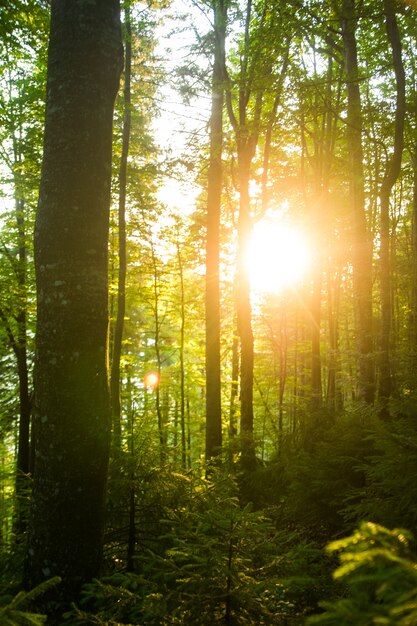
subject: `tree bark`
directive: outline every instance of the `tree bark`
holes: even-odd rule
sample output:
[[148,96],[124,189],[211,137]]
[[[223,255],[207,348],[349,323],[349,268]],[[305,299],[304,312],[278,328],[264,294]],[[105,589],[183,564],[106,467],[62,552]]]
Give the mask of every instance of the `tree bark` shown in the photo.
[[236,402],[239,391],[239,341],[237,333],[235,330],[235,322],[233,325],[234,332],[233,336],[232,349],[231,380],[230,393],[229,418],[229,437],[230,443],[232,445],[237,434],[236,413]]
[[238,256],[237,311],[237,326],[240,343],[241,354],[240,369],[240,403],[241,407],[240,422],[240,431],[242,462],[243,467],[250,469],[255,461],[255,446],[253,432],[254,423],[253,396],[254,340],[252,326],[252,313],[250,295],[250,285],[246,262],[248,245],[252,228],[250,212],[250,202],[249,189],[251,156],[246,149],[241,146],[238,150],[239,168],[239,200],[238,237]]
[[58,574],[63,581],[59,588],[58,609],[74,597],[83,581],[98,575],[101,564],[110,432],[110,411],[107,360],[108,320],[108,283],[107,279],[113,107],[119,83],[122,58],[119,2],[115,0],[52,0],[43,163],[35,232],[35,264],[37,283],[37,335],[36,339],[34,419],[35,427],[35,471],[29,540],[26,562],[26,584],[30,587]]
[[252,229],[252,221],[250,211],[250,196],[249,189],[251,165],[258,141],[263,95],[262,88],[257,93],[255,99],[252,124],[248,123],[248,108],[252,86],[252,76],[248,75],[250,27],[252,12],[252,1],[248,0],[246,10],[244,51],[240,63],[240,78],[238,94],[237,117],[235,114],[232,101],[231,84],[225,66],[224,74],[228,81],[226,93],[226,101],[229,119],[235,134],[237,148],[239,191],[239,212],[237,230],[238,234],[237,287],[236,294],[237,330],[240,342],[240,439],[242,468],[251,469],[256,462],[255,447],[253,432],[254,419],[253,404],[253,393],[254,341],[252,327],[252,316],[250,294],[250,284],[246,262],[248,245]]
[[[409,384],[414,391],[417,389],[417,383],[415,373],[417,366],[417,138],[411,150],[411,158],[413,166],[412,201],[412,269],[411,275],[412,279],[411,290],[411,302],[412,308],[409,321],[410,329],[410,342],[411,346],[410,353],[410,361],[411,379]],[[417,101],[415,107],[415,117],[417,122]]]
[[180,284],[180,346],[179,350],[180,380],[180,417],[181,439],[181,466],[183,471],[185,471],[187,467],[186,433],[185,418],[185,332],[185,324],[186,320],[184,278],[184,270],[178,231],[176,242]]
[[384,8],[386,16],[385,24],[388,38],[390,42],[396,82],[396,103],[394,141],[394,151],[387,164],[385,173],[380,190],[380,208],[381,222],[380,233],[381,237],[380,250],[380,274],[382,322],[380,352],[380,375],[378,395],[382,411],[387,412],[387,403],[391,395],[393,386],[391,356],[391,344],[392,320],[390,230],[390,198],[392,190],[400,173],[404,139],[404,125],[406,105],[405,84],[405,73],[402,58],[402,49],[399,31],[395,13],[394,3],[390,0],[384,0]]
[[16,221],[18,233],[18,257],[16,273],[19,293],[19,309],[16,316],[17,328],[16,340],[13,345],[17,362],[19,385],[19,430],[17,464],[17,492],[19,492],[19,476],[28,475],[30,466],[30,428],[31,406],[29,386],[29,379],[27,357],[27,282],[26,278],[27,264],[26,231],[24,209],[24,201],[16,198]]
[[129,3],[126,3],[125,12],[125,30],[126,34],[125,51],[124,86],[124,110],[122,140],[122,149],[119,173],[119,196],[118,219],[118,253],[119,259],[117,305],[117,313],[114,331],[111,376],[111,400],[114,443],[119,447],[121,443],[121,413],[120,364],[122,348],[126,302],[126,284],[127,262],[126,239],[126,199],[127,177],[127,164],[129,152],[131,121],[131,24]]
[[343,0],[342,7],[342,33],[343,37],[347,100],[347,123],[346,127],[350,178],[350,186],[351,208],[353,223],[353,264],[355,296],[357,309],[357,339],[359,366],[358,392],[360,397],[367,403],[372,403],[374,399],[374,356],[372,310],[372,242],[367,224],[365,207],[363,155],[362,140],[362,117],[357,48],[356,39],[357,18],[355,4],[355,0]]
[[224,96],[224,88],[223,69],[224,65],[227,10],[225,0],[214,0],[213,5],[215,40],[215,51],[212,84],[212,97],[210,131],[210,159],[208,176],[206,262],[206,298],[205,302],[206,312],[206,429],[205,452],[206,461],[220,454],[222,444],[221,385],[220,344],[220,293],[219,274],[220,252],[220,222],[222,183],[223,108]]
[[[160,331],[161,323],[159,309],[160,305],[159,290],[159,279],[156,254],[153,240],[151,243],[151,252],[153,275],[153,293],[154,299],[153,304],[154,312],[155,330],[154,339],[155,355],[159,380],[161,376],[162,362],[160,340]],[[161,466],[163,466],[166,460],[167,450],[167,434],[164,425],[163,413],[161,403],[159,381],[155,388],[155,410],[157,418],[158,432],[160,447],[160,458]]]

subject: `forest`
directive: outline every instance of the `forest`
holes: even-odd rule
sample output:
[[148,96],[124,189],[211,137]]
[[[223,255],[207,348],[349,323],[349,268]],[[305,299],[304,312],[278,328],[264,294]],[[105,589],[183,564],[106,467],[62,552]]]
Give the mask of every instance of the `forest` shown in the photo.
[[413,626],[417,625],[417,8],[415,0],[9,0],[0,6],[0,626],[100,626],[246,625]]

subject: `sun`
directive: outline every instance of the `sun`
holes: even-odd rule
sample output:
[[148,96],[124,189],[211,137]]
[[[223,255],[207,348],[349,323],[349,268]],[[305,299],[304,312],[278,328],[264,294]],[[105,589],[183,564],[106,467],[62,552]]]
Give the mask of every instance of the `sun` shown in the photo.
[[284,222],[265,219],[255,223],[248,247],[246,260],[252,292],[265,293],[279,293],[287,288],[294,287],[306,274],[310,264],[311,256],[307,239],[301,230]]

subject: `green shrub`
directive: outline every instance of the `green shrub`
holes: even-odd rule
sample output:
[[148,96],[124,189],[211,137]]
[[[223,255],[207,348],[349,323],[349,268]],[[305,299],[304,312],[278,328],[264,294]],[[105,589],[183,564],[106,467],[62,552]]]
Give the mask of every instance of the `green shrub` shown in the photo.
[[60,577],[55,577],[40,584],[29,592],[21,591],[13,598],[4,597],[0,599],[0,603],[4,606],[0,606],[0,622],[1,626],[39,626],[46,623],[48,616],[28,611],[27,608],[39,597],[61,582]]
[[327,551],[339,554],[340,566],[334,571],[334,579],[343,581],[346,585],[346,596],[332,602],[323,602],[324,613],[310,618],[306,624],[317,624],[329,626],[415,626],[417,622],[417,564],[411,551],[410,544],[413,537],[406,531],[397,529],[391,530],[373,523],[363,522],[357,531],[347,538],[330,543]]

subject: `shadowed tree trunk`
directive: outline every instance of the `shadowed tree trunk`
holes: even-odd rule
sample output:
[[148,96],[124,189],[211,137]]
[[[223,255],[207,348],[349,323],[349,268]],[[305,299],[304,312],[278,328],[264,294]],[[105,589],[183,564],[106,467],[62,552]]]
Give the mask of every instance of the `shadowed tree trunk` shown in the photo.
[[[237,229],[238,233],[237,287],[236,292],[237,328],[240,343],[240,436],[242,465],[247,469],[251,469],[256,461],[253,431],[254,418],[253,405],[253,387],[254,341],[252,327],[252,318],[249,277],[246,265],[247,251],[252,228],[252,222],[250,210],[250,196],[249,189],[252,160],[255,154],[258,138],[263,92],[259,91],[256,96],[252,124],[247,123],[248,107],[252,86],[252,77],[249,77],[249,38],[252,13],[252,1],[248,0],[246,11],[244,45],[240,68],[240,80],[238,92],[238,111],[236,116],[233,107],[230,79],[227,84],[226,100],[229,119],[235,134],[238,162],[239,204],[239,212]],[[229,76],[225,67],[225,76]]]
[[108,288],[107,279],[113,107],[119,83],[122,50],[119,7],[118,0],[52,0],[43,163],[35,232],[35,263],[37,282],[37,321],[34,416],[35,428],[35,471],[29,540],[26,562],[26,585],[33,586],[55,575],[62,576],[57,609],[75,596],[82,582],[98,575],[101,563],[110,433],[110,410],[107,363],[108,315]]
[[391,193],[400,172],[404,140],[404,124],[406,104],[405,87],[405,74],[402,59],[402,49],[393,0],[384,0],[385,20],[387,35],[391,45],[394,70],[396,81],[396,103],[394,141],[394,151],[387,163],[385,174],[380,190],[381,233],[380,257],[381,305],[382,320],[380,354],[380,365],[379,398],[383,412],[387,413],[387,402],[391,395],[393,386],[393,376],[391,358],[392,311],[391,292],[392,287],[391,272],[390,233],[390,199]]
[[356,31],[358,18],[356,12],[355,0],[343,0],[341,14],[347,97],[347,118],[346,129],[348,153],[350,191],[353,226],[353,264],[355,297],[357,310],[357,341],[359,365],[359,379],[358,383],[359,396],[368,403],[372,403],[374,399],[374,356],[372,312],[372,242],[366,221],[364,181],[362,137],[362,116],[356,36]]
[[254,356],[254,340],[252,326],[252,317],[249,276],[246,265],[247,251],[252,228],[250,212],[250,198],[249,194],[250,168],[252,157],[252,146],[242,145],[238,148],[239,170],[239,204],[238,237],[239,256],[238,264],[237,301],[237,327],[240,340],[241,355],[240,366],[240,400],[241,404],[240,427],[240,433],[243,465],[250,469],[255,460],[255,446],[253,434],[254,417],[253,406],[253,378]]
[[[413,167],[412,204],[412,274],[411,297],[412,309],[409,322],[410,326],[410,341],[411,345],[410,354],[410,369],[412,373],[410,384],[414,391],[417,387],[417,382],[415,379],[415,372],[417,368],[417,139],[411,151],[411,156]],[[415,115],[417,121],[417,101],[415,107]]]
[[114,332],[111,377],[111,397],[113,432],[115,444],[120,447],[121,439],[121,412],[120,363],[122,348],[126,302],[126,281],[127,263],[126,240],[126,202],[127,168],[130,138],[131,120],[131,31],[130,8],[129,3],[125,5],[125,31],[126,35],[125,52],[124,87],[124,110],[122,140],[122,149],[119,173],[119,193],[118,226],[119,259],[117,305],[117,314]]

